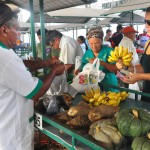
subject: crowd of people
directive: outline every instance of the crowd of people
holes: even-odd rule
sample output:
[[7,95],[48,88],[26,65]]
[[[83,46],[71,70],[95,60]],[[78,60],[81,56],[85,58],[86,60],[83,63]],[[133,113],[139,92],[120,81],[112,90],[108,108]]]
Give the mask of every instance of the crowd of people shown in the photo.
[[[131,72],[130,74],[121,78],[122,81],[129,84],[132,84],[140,80],[143,80],[143,92],[150,93],[150,65],[149,61],[150,53],[150,46],[149,38],[147,38],[148,42],[146,42],[145,46],[141,44],[144,48],[144,53],[140,61],[136,53],[136,49],[133,44],[137,31],[132,26],[123,27],[120,25],[117,26],[117,30],[113,35],[110,29],[107,30],[105,38],[101,27],[94,27],[89,30],[86,38],[79,36],[77,40],[67,36],[56,30],[45,30],[46,34],[46,46],[47,58],[43,61],[41,47],[41,42],[37,46],[37,54],[35,60],[23,60],[17,56],[13,49],[16,44],[18,36],[19,24],[17,16],[17,12],[12,11],[11,8],[2,2],[0,5],[0,73],[1,71],[0,80],[0,86],[1,90],[0,95],[0,100],[3,107],[0,110],[0,149],[5,150],[33,150],[33,136],[34,130],[33,125],[34,103],[37,103],[40,97],[44,95],[50,86],[55,76],[60,75],[66,71],[71,81],[76,74],[82,70],[85,64],[92,63],[97,58],[99,58],[101,64],[99,69],[105,73],[105,77],[102,81],[103,84],[109,84],[118,86],[118,80],[116,76],[117,71],[123,68]],[[125,67],[121,61],[114,63],[109,63],[108,58],[115,46],[120,46],[120,45],[128,48],[133,54],[132,66]],[[50,68],[49,73],[41,79],[38,78],[32,75],[31,72],[45,67]],[[146,38],[150,36],[150,7],[146,10],[145,21],[145,28],[147,32]],[[81,66],[78,70],[74,70],[75,66],[75,59],[79,55],[82,59]],[[106,87],[102,90],[109,91],[115,91],[115,89]],[[142,101],[150,102],[149,98],[145,97],[142,97]],[[110,42],[110,46],[102,44],[104,40]],[[40,40],[41,36],[40,31],[39,30],[37,34]],[[142,39],[140,34],[138,39]]]

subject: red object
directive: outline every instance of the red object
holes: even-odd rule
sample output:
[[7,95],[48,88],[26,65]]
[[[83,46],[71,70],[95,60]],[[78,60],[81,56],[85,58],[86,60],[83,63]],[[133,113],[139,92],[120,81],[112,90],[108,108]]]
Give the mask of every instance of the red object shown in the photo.
[[139,53],[144,53],[144,50],[136,49],[136,52]]
[[123,29],[123,33],[133,32],[138,33],[138,31],[136,31],[133,27],[129,26],[128,26],[124,28]]

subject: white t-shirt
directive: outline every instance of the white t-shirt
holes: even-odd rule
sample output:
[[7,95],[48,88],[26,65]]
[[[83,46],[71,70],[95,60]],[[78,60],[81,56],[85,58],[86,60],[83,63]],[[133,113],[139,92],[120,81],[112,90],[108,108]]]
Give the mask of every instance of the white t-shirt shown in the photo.
[[34,131],[33,120],[32,122],[34,112],[33,107],[33,101],[30,99],[38,92],[42,85],[42,81],[41,81],[37,78],[32,77],[31,73],[28,71],[23,62],[14,52],[12,49],[10,49],[4,48],[4,44],[0,43],[0,101],[1,105],[0,112],[0,150],[32,150],[33,148],[33,139]]
[[60,41],[60,43],[59,48],[61,49],[60,54],[60,58],[59,56],[60,61],[61,61],[65,64],[75,64],[75,60],[76,56],[80,56],[82,59],[83,53],[83,51],[81,47],[77,42],[77,41],[70,37],[66,36],[63,35]]
[[128,48],[128,51],[133,53],[133,59],[131,63],[134,65],[140,64],[139,63],[139,59],[138,55],[136,51],[136,49],[133,44],[133,41],[127,37],[125,35],[119,44],[119,46],[123,46],[124,48]]
[[86,47],[85,43],[81,43],[80,45],[83,51],[83,55],[86,51]]

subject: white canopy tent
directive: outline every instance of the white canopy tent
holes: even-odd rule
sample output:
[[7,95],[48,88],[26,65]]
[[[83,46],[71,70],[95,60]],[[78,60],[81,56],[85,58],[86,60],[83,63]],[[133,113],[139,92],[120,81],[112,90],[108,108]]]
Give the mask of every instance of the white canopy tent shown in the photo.
[[64,9],[53,11],[46,13],[52,17],[54,16],[55,17],[65,17],[63,16],[67,17],[65,16],[74,17],[95,17],[93,18],[99,17],[100,19],[100,14],[104,13],[105,11],[101,9],[84,8],[83,8],[68,8]]

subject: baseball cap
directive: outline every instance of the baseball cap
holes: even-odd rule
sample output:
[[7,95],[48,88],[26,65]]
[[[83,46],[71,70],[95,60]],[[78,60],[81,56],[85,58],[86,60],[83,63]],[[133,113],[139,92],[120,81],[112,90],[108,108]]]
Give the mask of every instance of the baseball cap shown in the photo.
[[136,31],[133,27],[129,26],[128,26],[123,29],[123,33],[133,32],[138,33],[138,31]]
[[0,26],[1,26],[6,22],[15,16],[19,11],[15,11],[13,12],[11,8],[7,5],[5,3],[1,2],[0,5]]

